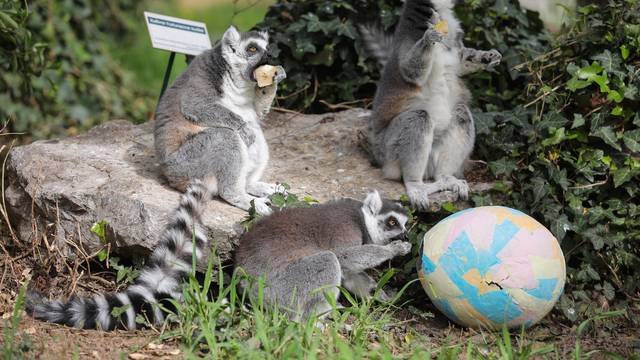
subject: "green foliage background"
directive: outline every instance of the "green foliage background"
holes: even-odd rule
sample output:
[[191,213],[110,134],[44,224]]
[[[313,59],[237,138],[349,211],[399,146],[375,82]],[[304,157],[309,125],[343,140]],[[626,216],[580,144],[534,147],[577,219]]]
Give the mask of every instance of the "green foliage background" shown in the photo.
[[[228,0],[205,6],[186,6],[178,1],[142,1],[128,0],[118,1],[72,0],[48,1],[0,0],[0,121],[9,121],[10,130],[26,133],[36,138],[72,135],[102,122],[116,118],[123,118],[136,122],[146,121],[152,115],[170,53],[152,48],[143,18],[143,11],[151,11],[205,22],[214,42],[231,23],[246,31],[262,18],[272,0]],[[187,66],[180,55],[174,65],[172,80]]]
[[[489,97],[481,109],[489,112],[478,114],[478,155],[488,161],[494,176],[513,182],[512,187],[501,187],[507,204],[525,210],[547,225],[562,243],[568,266],[568,285],[559,305],[568,319],[576,320],[597,310],[611,306],[625,306],[638,302],[640,275],[636,270],[640,264],[640,201],[638,183],[640,172],[640,120],[638,94],[640,83],[640,7],[637,0],[609,1],[605,6],[580,7],[573,26],[552,42],[552,49],[515,69],[527,75],[519,89],[521,94],[505,104],[498,94]],[[478,204],[494,202],[498,197],[476,198]]]
[[[535,14],[522,10],[516,0],[470,0],[456,8],[466,33],[465,41],[468,46],[487,49],[496,48],[505,56],[497,72],[476,74],[466,79],[473,93],[478,137],[475,157],[486,161],[498,182],[492,194],[473,197],[474,205],[503,204],[526,211],[548,226],[562,244],[568,267],[567,287],[559,306],[567,319],[576,321],[610,306],[625,306],[639,299],[640,274],[636,270],[639,266],[640,215],[638,181],[640,170],[640,121],[638,97],[640,82],[640,12],[638,0],[604,1],[600,5],[580,8],[571,26],[557,37],[548,34]],[[335,104],[373,97],[378,70],[364,51],[356,29],[359,24],[378,22],[391,31],[399,13],[399,1],[280,1],[272,7],[261,26],[272,28],[279,59],[291,74],[284,84],[281,101],[284,106],[312,112],[329,110],[320,100]],[[429,226],[421,224],[412,237],[417,244]],[[404,269],[411,272],[415,263],[409,263]],[[444,211],[455,211],[450,203]]]
[[110,55],[107,46],[107,39],[117,39],[128,31],[129,25],[124,14],[136,10],[139,2],[130,0],[117,2],[88,0],[34,1],[0,0],[0,120],[8,120],[12,130],[31,134],[35,137],[44,137],[74,133],[113,118],[125,118],[135,121],[145,121],[152,109],[151,98],[139,90],[128,73],[122,70]]
[[356,25],[377,22],[388,28],[393,25],[400,13],[402,4],[400,0],[312,1],[295,1],[279,1],[270,8],[263,22],[257,27],[270,29],[273,54],[286,69],[288,76],[280,88],[279,105],[286,108],[309,112],[326,112],[330,108],[322,102],[333,104],[363,100],[353,103],[363,105],[375,90],[375,82],[378,72],[375,62],[368,58],[358,34]]

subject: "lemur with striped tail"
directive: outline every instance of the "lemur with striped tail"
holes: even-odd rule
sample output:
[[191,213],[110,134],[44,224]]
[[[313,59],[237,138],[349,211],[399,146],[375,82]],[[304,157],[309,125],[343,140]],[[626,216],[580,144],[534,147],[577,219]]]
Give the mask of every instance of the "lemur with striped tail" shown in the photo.
[[270,57],[268,33],[263,31],[240,32],[232,25],[224,34],[220,42],[213,48],[198,55],[166,91],[159,102],[155,117],[154,144],[161,171],[171,186],[182,192],[193,179],[202,180],[213,193],[232,205],[245,210],[250,208],[253,200],[257,212],[261,214],[270,213],[268,196],[275,192],[275,185],[263,182],[261,178],[269,159],[269,149],[261,127],[262,120],[269,111],[275,96],[278,83],[286,77],[284,69],[278,65],[271,85],[262,88],[258,87],[254,72],[260,67],[268,64]]
[[[36,292],[30,291],[27,296],[26,309],[34,318],[50,322],[72,326],[77,328],[110,330],[119,329],[135,329],[139,327],[135,320],[139,313],[151,323],[158,325],[164,322],[166,314],[164,310],[174,311],[175,309],[170,299],[182,300],[182,285],[192,269],[192,263],[194,254],[197,261],[201,261],[204,249],[208,244],[206,233],[201,217],[206,203],[211,197],[211,193],[202,182],[197,181],[188,187],[162,235],[160,241],[151,255],[147,264],[134,284],[121,293],[99,294],[91,298],[73,298],[66,303],[59,300],[49,301]],[[115,316],[114,308],[119,308],[123,310],[121,314]]]
[[[483,51],[464,47],[462,41],[464,33],[453,11],[454,0],[407,0],[393,37],[388,36],[377,27],[364,27],[360,29],[366,45],[383,69],[374,100],[368,131],[368,138],[374,164],[382,167],[385,178],[403,181],[410,201],[416,208],[424,210],[429,207],[429,194],[445,190],[453,190],[460,198],[467,198],[469,190],[468,184],[463,179],[463,165],[473,149],[475,138],[474,120],[468,108],[471,96],[460,76],[483,69],[490,69],[500,63],[501,55],[497,50]],[[441,31],[436,24],[448,24],[448,31]]]

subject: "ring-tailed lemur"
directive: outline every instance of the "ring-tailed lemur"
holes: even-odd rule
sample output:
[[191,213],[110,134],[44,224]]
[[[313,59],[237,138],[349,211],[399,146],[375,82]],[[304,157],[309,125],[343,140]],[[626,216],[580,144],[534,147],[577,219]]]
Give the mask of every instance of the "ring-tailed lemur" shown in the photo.
[[[406,241],[407,231],[405,227],[408,217],[401,204],[381,199],[377,191],[369,194],[363,202],[349,199],[338,200],[309,208],[290,208],[261,219],[252,229],[241,237],[235,256],[235,267],[254,277],[265,275],[264,299],[268,303],[283,308],[293,320],[305,319],[314,314],[321,314],[331,309],[331,305],[324,296],[323,292],[327,292],[337,301],[340,285],[359,296],[368,297],[377,284],[365,271],[395,257],[409,253],[412,245]],[[389,298],[381,292],[382,299]]]
[[[211,197],[209,190],[202,182],[195,181],[182,196],[180,203],[161,237],[146,266],[134,284],[121,293],[95,295],[93,298],[74,298],[67,302],[45,300],[39,293],[29,291],[26,304],[27,312],[37,319],[81,328],[111,330],[118,328],[123,329],[137,329],[136,316],[142,314],[151,324],[162,325],[166,316],[162,308],[172,311],[176,310],[170,299],[182,300],[182,285],[192,268],[193,251],[197,261],[201,261],[203,251],[208,242],[201,217],[205,204]],[[114,311],[115,307],[122,309],[118,316]]]
[[[501,54],[495,50],[483,51],[467,48],[462,44],[463,32],[454,14],[452,0],[407,0],[393,38],[385,37],[383,31],[369,28],[360,28],[368,48],[384,68],[376,93],[369,125],[368,136],[374,162],[383,168],[384,177],[403,181],[409,198],[413,205],[420,209],[429,208],[428,195],[442,190],[453,190],[460,198],[467,198],[469,189],[467,183],[463,179],[463,165],[473,149],[475,137],[474,121],[468,107],[471,94],[459,77],[471,72],[494,67],[501,61]],[[443,34],[434,27],[441,19],[448,23],[448,34]],[[436,181],[424,183],[432,178]]]
[[212,192],[231,204],[245,210],[249,210],[251,200],[255,200],[255,206],[258,213],[267,215],[271,211],[266,197],[275,191],[274,185],[259,181],[267,164],[269,156],[268,147],[259,123],[269,110],[279,82],[287,76],[283,68],[279,66],[273,84],[264,88],[258,88],[253,74],[256,68],[267,63],[270,56],[268,48],[268,33],[253,31],[240,34],[233,25],[224,34],[220,42],[212,49],[204,52],[195,58],[185,70],[166,91],[158,105],[155,117],[155,148],[163,172],[171,186],[183,192],[192,179],[201,179]]
[[[242,236],[235,260],[236,266],[245,269],[250,275],[259,276],[264,272],[269,285],[265,293],[265,300],[287,306],[293,298],[303,317],[328,311],[331,307],[320,292],[312,292],[325,285],[337,300],[339,294],[337,288],[341,284],[359,296],[368,296],[377,284],[364,271],[396,256],[408,254],[411,244],[405,241],[407,216],[400,204],[382,200],[375,191],[368,195],[364,202],[344,199],[306,209],[288,209],[263,218],[248,232]],[[165,310],[176,311],[171,300],[182,301],[182,285],[192,269],[193,256],[201,263],[204,248],[208,243],[201,217],[206,201],[212,196],[203,183],[197,181],[188,188],[146,266],[134,284],[121,293],[96,295],[91,298],[73,298],[67,302],[46,300],[38,293],[29,291],[26,303],[27,312],[37,319],[80,328],[109,330],[120,329],[135,329],[142,326],[135,321],[140,314],[152,324],[161,325],[165,318]]]

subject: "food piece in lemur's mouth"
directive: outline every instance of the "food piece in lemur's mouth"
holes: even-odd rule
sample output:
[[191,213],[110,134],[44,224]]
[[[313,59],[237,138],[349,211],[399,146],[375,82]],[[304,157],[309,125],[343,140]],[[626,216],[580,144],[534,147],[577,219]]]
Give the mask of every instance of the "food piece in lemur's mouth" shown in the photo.
[[264,65],[259,67],[254,70],[254,76],[256,80],[259,87],[265,87],[273,84],[274,78],[277,74],[277,67],[270,65]]
[[437,24],[435,24],[434,28],[441,33],[445,35],[449,34],[448,33],[448,25],[447,21],[443,19],[444,20],[440,20]]

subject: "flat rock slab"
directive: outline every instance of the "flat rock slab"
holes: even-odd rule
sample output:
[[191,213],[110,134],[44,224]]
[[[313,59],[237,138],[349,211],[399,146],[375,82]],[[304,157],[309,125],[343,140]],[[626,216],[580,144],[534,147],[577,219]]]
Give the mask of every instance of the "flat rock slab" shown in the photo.
[[[113,252],[126,256],[148,253],[155,245],[170,213],[177,205],[180,194],[169,187],[160,174],[154,155],[152,122],[137,125],[118,119],[96,127],[83,135],[67,139],[39,141],[12,149],[7,165],[7,186],[5,196],[14,229],[21,240],[27,243],[44,240],[51,251],[59,251],[63,256],[90,255],[106,246],[90,229],[94,223],[104,220],[107,225],[107,240]],[[381,170],[372,167],[365,153],[359,145],[367,114],[364,110],[356,109],[337,113],[318,115],[302,115],[273,112],[265,122],[265,132],[272,156],[265,175],[266,181],[290,184],[294,193],[310,196],[321,201],[342,197],[363,198],[367,191],[378,188],[385,197],[398,199],[404,189],[401,183],[382,179]],[[215,199],[208,205],[204,218],[210,237],[223,261],[228,259],[241,230],[239,223],[247,213]],[[435,207],[444,201],[453,201],[453,194],[445,192],[431,197]],[[486,190],[488,184],[471,184],[474,191]]]

